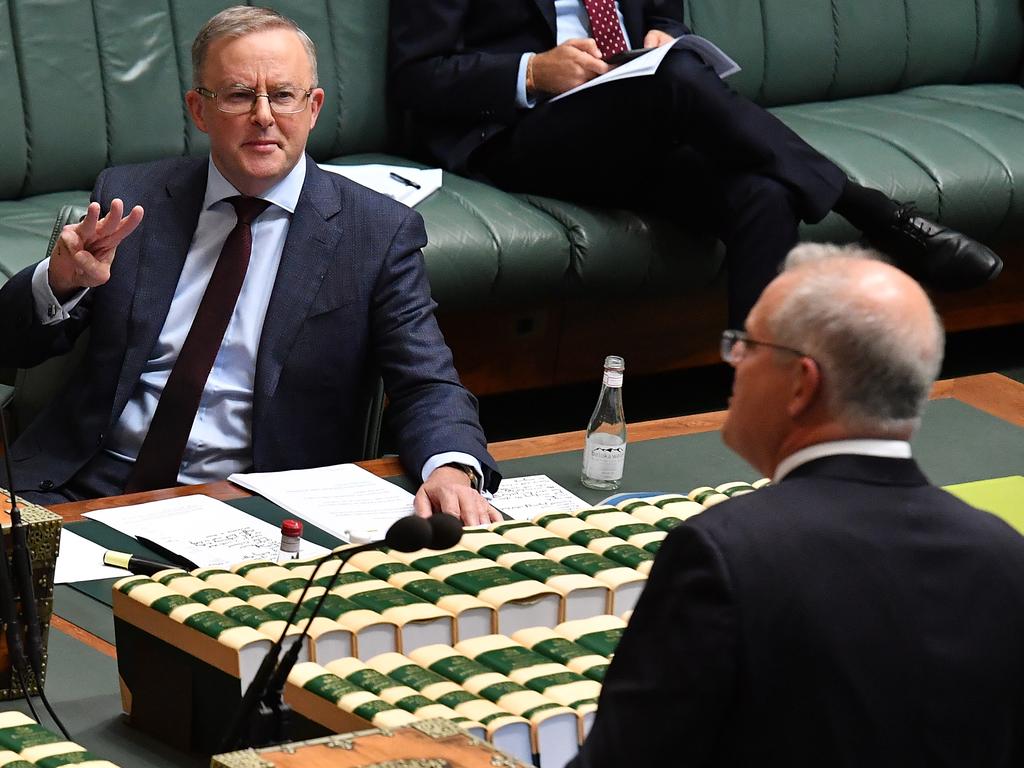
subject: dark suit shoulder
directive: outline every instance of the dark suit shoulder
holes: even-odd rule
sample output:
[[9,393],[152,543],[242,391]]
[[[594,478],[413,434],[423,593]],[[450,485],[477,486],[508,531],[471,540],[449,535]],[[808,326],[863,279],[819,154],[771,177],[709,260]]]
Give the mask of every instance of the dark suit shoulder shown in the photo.
[[137,204],[143,204],[149,196],[174,184],[205,185],[208,157],[175,157],[143,163],[112,166],[101,172],[94,186],[93,199],[99,201],[105,209],[113,198],[121,198],[125,204],[126,210]]
[[140,163],[111,166],[101,172],[99,179],[112,183],[131,180],[133,186],[138,184],[153,185],[167,182],[179,178],[183,175],[207,167],[209,157],[205,156],[181,156]]
[[877,547],[902,547],[905,542],[922,533],[943,540],[956,540],[993,552],[1016,553],[1024,575],[1024,538],[997,516],[975,508],[934,485],[884,485],[831,477],[803,476],[789,479],[722,503],[688,520],[687,524],[735,557],[743,558],[756,553],[757,560],[776,559],[781,563],[811,547],[846,546],[849,540],[870,541]]

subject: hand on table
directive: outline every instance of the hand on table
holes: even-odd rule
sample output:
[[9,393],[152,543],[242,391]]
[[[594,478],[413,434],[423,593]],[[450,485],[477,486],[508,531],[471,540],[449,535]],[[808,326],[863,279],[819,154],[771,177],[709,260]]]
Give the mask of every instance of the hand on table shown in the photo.
[[418,516],[427,517],[437,512],[453,515],[461,520],[466,525],[476,525],[499,521],[503,519],[500,513],[488,504],[482,495],[470,486],[470,479],[464,471],[450,466],[441,466],[434,470],[416,493],[414,500],[414,511]]

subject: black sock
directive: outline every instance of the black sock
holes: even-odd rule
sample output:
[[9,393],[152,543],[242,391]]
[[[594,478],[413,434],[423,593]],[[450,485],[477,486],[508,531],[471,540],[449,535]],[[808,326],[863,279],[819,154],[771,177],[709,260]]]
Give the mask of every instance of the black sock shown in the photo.
[[848,180],[833,210],[863,232],[869,232],[888,223],[899,207],[898,203],[880,191],[860,185]]

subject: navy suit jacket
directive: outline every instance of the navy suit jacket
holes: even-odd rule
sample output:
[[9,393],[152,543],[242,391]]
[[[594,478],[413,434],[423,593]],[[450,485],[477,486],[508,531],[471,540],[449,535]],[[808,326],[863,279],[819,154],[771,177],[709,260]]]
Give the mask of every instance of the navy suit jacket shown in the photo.
[[[408,208],[337,175],[322,171],[307,157],[307,173],[285,244],[258,348],[253,398],[252,452],[255,472],[328,465],[356,459],[361,437],[358,404],[369,371],[380,370],[389,398],[388,416],[408,472],[417,477],[427,457],[447,451],[460,451],[477,457],[484,469],[486,486],[495,487],[499,479],[479,425],[475,400],[459,381],[436,321],[421,251],[427,239],[421,217]],[[119,245],[108,284],[88,292],[69,320],[50,327],[38,324],[33,310],[30,267],[17,275],[0,290],[0,326],[10,329],[0,341],[0,359],[25,368],[68,350],[87,327],[91,332],[84,362],[63,391],[13,445],[19,487],[28,490],[62,485],[103,445],[104,435],[117,420],[133,391],[164,322],[196,226],[206,186],[207,158],[176,158],[147,164],[106,169],[98,178],[93,195],[105,212],[114,196],[146,208],[142,225]]]
[[[515,102],[517,77],[521,56],[526,52],[543,52],[556,46],[556,18],[554,0],[391,0],[390,11],[390,85],[397,102],[411,111],[417,137],[423,141],[432,158],[450,170],[465,172],[467,159],[474,149],[517,120],[521,113]],[[681,0],[618,0],[627,32],[634,47],[640,47],[647,31],[657,28],[677,37],[688,32],[682,21]]]
[[928,483],[912,460],[835,455],[802,465],[777,485],[725,502],[675,528],[663,542],[645,589],[606,676],[595,722],[575,766],[741,766],[807,768],[938,766],[984,768],[1024,766],[1024,538],[996,517],[970,507]]

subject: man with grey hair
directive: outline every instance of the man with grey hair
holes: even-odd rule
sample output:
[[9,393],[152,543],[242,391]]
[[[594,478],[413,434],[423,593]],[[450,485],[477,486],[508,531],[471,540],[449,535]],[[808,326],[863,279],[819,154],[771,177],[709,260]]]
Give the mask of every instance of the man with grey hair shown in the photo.
[[930,484],[911,457],[909,441],[940,365],[944,335],[933,308],[918,284],[895,268],[853,250],[819,259],[827,250],[810,249],[769,285],[751,311],[744,331],[726,331],[722,355],[737,371],[722,439],[774,484],[722,503],[676,527],[663,542],[645,589],[605,678],[596,721],[576,761],[578,767],[641,765],[799,767],[940,765],[979,768],[1024,765],[1024,539],[997,517],[970,507]]
[[48,258],[11,279],[0,292],[0,326],[17,330],[0,339],[2,357],[24,368],[68,350],[87,328],[92,334],[79,374],[12,447],[24,496],[43,504],[222,479],[236,472],[285,470],[335,464],[360,458],[366,385],[379,372],[389,396],[388,414],[406,470],[423,481],[415,500],[416,513],[446,512],[474,524],[497,516],[478,491],[496,489],[499,477],[479,425],[475,399],[462,387],[436,322],[421,251],[427,241],[421,216],[408,208],[318,167],[304,151],[326,96],[317,83],[315,46],[294,22],[267,8],[236,6],[216,14],[199,33],[192,48],[193,86],[184,96],[191,119],[209,137],[210,157],[186,157],[108,169],[98,177],[85,220],[64,228]]

